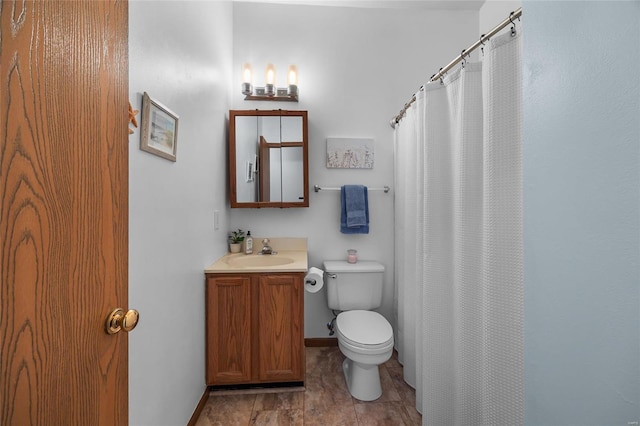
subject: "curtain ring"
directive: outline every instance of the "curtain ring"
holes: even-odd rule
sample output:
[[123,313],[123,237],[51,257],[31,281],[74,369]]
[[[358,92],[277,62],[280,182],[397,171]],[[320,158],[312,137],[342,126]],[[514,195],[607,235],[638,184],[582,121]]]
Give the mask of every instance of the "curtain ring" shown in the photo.
[[512,19],[512,17],[515,13],[516,12],[512,11],[509,16],[509,20],[512,25],[511,30],[511,35],[513,38],[516,34],[516,31],[515,24]]
[[463,70],[465,67],[466,61],[464,53],[465,54],[466,49],[463,49],[461,52],[461,66]]

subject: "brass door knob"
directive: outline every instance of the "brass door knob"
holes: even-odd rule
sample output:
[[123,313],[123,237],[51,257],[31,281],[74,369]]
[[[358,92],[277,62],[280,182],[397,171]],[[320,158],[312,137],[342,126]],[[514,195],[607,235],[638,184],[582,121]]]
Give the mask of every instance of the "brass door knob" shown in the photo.
[[138,323],[139,317],[138,311],[134,310],[129,310],[125,312],[122,308],[115,308],[108,316],[105,323],[105,329],[108,334],[115,334],[121,331],[129,332],[135,328]]

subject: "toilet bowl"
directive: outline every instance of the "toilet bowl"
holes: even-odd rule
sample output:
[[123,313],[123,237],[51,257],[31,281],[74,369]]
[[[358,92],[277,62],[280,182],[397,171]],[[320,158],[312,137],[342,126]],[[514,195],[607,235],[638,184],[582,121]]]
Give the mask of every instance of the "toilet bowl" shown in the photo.
[[346,358],[343,363],[343,371],[350,394],[357,399],[364,401],[372,401],[379,398],[382,394],[379,371],[379,365],[389,360],[392,354],[394,344],[392,327],[384,317],[376,312],[363,310],[353,310],[340,313],[336,319],[336,329],[339,348]]

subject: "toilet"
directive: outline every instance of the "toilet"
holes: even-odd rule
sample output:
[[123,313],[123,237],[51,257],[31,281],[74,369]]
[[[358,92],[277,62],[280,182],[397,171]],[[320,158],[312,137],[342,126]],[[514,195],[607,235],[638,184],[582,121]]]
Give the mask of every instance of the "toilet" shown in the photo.
[[381,306],[383,289],[384,265],[375,261],[359,261],[355,264],[344,261],[324,261],[324,267],[329,309],[341,311],[337,316],[335,326],[339,348],[346,358],[343,363],[343,371],[350,394],[357,399],[364,401],[372,401],[382,396],[382,391],[378,366],[391,358],[394,343],[392,326],[381,314],[370,310]]

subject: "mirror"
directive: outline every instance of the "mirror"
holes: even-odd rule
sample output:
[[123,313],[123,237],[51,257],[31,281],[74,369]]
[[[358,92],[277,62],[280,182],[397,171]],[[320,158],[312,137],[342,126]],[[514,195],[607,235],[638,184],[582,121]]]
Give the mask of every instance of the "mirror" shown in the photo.
[[309,207],[308,182],[308,140],[307,111],[263,110],[231,110],[229,114],[229,163],[230,203],[232,208],[281,207]]

